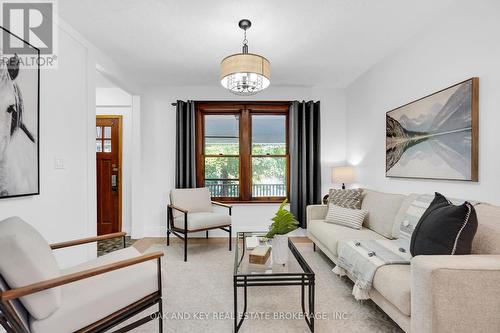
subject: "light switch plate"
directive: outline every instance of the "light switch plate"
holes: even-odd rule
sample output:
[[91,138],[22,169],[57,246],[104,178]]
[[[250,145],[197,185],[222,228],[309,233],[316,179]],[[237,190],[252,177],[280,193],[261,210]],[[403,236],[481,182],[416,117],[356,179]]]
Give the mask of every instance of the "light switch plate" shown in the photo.
[[64,160],[63,158],[56,158],[58,157],[55,158],[54,167],[56,169],[65,169]]

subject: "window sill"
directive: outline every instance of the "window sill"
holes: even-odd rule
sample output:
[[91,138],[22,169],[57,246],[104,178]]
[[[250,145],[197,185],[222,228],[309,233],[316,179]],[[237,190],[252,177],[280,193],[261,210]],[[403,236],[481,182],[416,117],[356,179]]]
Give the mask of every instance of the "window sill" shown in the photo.
[[212,198],[213,201],[221,202],[222,203],[235,205],[242,204],[246,205],[251,204],[278,204],[278,205],[282,203],[284,199],[282,200],[252,200],[248,201],[234,200],[219,200],[215,198]]

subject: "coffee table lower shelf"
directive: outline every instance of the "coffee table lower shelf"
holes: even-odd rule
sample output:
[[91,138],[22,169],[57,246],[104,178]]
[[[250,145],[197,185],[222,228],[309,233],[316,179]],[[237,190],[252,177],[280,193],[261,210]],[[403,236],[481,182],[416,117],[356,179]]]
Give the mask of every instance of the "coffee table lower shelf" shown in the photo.
[[[242,325],[246,317],[247,311],[247,288],[252,287],[266,287],[289,286],[299,286],[301,289],[301,297],[300,302],[302,313],[307,324],[311,332],[314,332],[315,282],[315,275],[298,251],[290,239],[288,245],[291,252],[300,265],[304,269],[304,273],[284,273],[262,274],[239,274],[235,273],[233,278],[234,296],[234,332],[238,332]],[[240,316],[238,310],[238,288],[243,288],[243,311]],[[236,258],[238,266],[241,259]],[[306,306],[306,297],[307,299],[307,309]]]

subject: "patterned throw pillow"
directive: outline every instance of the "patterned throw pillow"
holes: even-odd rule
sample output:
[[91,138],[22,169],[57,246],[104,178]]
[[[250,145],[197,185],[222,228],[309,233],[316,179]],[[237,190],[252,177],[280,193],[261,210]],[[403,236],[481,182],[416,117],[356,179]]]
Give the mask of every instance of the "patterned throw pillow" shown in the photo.
[[330,189],[329,193],[328,204],[328,208],[331,205],[335,205],[346,208],[357,209],[361,209],[362,193],[362,189]]
[[344,226],[355,229],[361,229],[364,220],[368,212],[364,210],[358,209],[354,209],[346,208],[331,204],[328,209],[325,219],[326,222],[332,223]]

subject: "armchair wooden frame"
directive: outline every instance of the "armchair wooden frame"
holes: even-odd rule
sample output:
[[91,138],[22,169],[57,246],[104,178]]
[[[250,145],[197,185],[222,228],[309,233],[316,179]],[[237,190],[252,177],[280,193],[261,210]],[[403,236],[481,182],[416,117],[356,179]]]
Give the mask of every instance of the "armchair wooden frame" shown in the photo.
[[[14,289],[0,290],[0,325],[9,333],[30,333],[29,327],[22,321],[22,315],[16,310],[15,301],[19,307],[21,303],[17,301],[21,297],[88,278],[152,260],[157,260],[158,290],[127,306],[107,316],[92,324],[77,330],[78,333],[90,333],[105,332],[152,306],[157,305],[159,310],[113,332],[120,333],[129,331],[150,321],[157,319],[159,320],[159,332],[163,332],[161,259],[164,254],[163,252],[155,252],[123,260],[93,268],[73,273]],[[53,250],[114,238],[123,237],[123,244],[125,247],[125,239],[126,233],[120,232],[111,234],[81,239],[60,243],[50,245]]]
[[[188,229],[188,212],[187,210],[169,203],[167,206],[167,246],[171,245],[170,244],[170,235],[171,233],[183,240],[184,244],[184,262],[188,261],[187,260],[187,253],[188,233],[204,231],[206,232],[206,237],[208,240],[208,231],[215,229],[221,229],[229,233],[229,252],[232,248],[232,228],[231,224],[207,228],[193,229]],[[174,219],[173,214],[173,210],[176,210],[184,214],[184,229],[175,227],[173,221]],[[232,205],[230,205],[214,201],[211,201],[212,205],[216,205],[222,207],[227,208],[231,217],[232,214]]]

